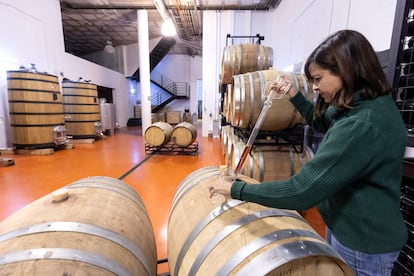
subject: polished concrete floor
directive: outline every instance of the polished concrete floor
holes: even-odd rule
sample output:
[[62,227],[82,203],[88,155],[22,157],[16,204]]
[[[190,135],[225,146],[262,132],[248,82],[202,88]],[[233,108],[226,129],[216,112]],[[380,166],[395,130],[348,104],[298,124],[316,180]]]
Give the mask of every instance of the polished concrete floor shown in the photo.
[[[3,153],[1,158],[12,158],[16,164],[6,167],[0,167],[0,221],[29,203],[64,186],[83,178],[94,176],[106,176],[120,179],[135,189],[142,199],[152,223],[156,240],[157,252],[157,258],[160,262],[157,273],[168,273],[167,254],[167,225],[171,201],[178,185],[190,173],[200,168],[208,166],[218,166],[224,163],[220,140],[219,138],[197,137],[198,147],[197,154],[147,154],[145,147],[145,142],[141,132],[141,127],[133,126],[119,129],[115,134],[91,144],[75,144],[74,149],[60,149],[49,155],[32,155]],[[320,235],[324,237],[324,225],[319,215],[314,208],[303,212],[303,215]]]

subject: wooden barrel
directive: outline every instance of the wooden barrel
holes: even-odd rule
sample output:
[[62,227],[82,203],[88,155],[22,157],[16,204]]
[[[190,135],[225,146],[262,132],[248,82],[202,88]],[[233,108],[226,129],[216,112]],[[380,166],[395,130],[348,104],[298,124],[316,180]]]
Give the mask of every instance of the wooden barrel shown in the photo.
[[[156,275],[156,267],[157,263],[155,239],[152,226],[143,202],[137,193],[129,186],[118,179],[101,176],[83,178],[62,188],[68,191],[68,197],[65,201],[60,189],[35,201],[6,218],[0,222],[0,270],[3,275],[27,274],[36,275]],[[58,198],[64,199],[61,201],[54,201]]]
[[316,131],[314,130],[310,127],[309,126],[305,126],[304,131],[304,144],[309,146],[314,154],[315,153],[316,153],[319,146],[324,136],[324,134]]
[[[234,171],[237,166],[239,162],[245,147],[246,143],[241,140],[242,139],[238,139],[233,141],[229,146],[230,147],[229,151],[229,155],[227,161],[227,165],[230,169]],[[252,165],[248,164],[250,165],[246,164],[251,162],[251,161],[249,157],[247,157],[244,164],[241,168],[240,173],[244,175],[249,176],[249,171],[245,168],[247,168]]]
[[232,130],[230,125],[225,125],[220,128],[220,145],[223,156],[226,156],[227,146],[230,134],[231,136],[232,134],[231,132]]
[[[304,164],[305,164],[313,158],[313,153],[310,147],[306,146],[303,146],[303,151],[299,152],[294,146],[278,145],[268,144],[270,145],[254,145],[244,163],[241,173],[254,179],[260,182],[276,180],[287,180],[293,175],[297,174]],[[230,167],[235,168],[239,161],[245,145],[245,142],[238,142],[232,146],[230,161],[231,159]]]
[[100,108],[98,99],[97,88],[95,84],[83,82],[64,81],[62,84],[63,96],[63,103],[67,130],[67,134],[75,139],[93,138],[96,136],[95,131],[95,122],[100,121]]
[[169,123],[160,121],[152,124],[145,130],[144,138],[147,143],[153,146],[161,146],[166,144],[170,141],[173,128]]
[[230,121],[230,116],[231,112],[230,109],[231,105],[230,104],[231,100],[230,97],[232,96],[231,91],[231,84],[227,84],[226,87],[226,89],[223,96],[224,98],[222,104],[222,108],[218,110],[222,110],[222,116],[227,120],[225,121]]
[[261,45],[255,44],[250,44],[241,44],[228,46],[224,48],[222,57],[221,66],[221,83],[226,84],[231,83],[233,75],[236,75],[259,70],[264,70],[272,67],[273,63],[273,48]]
[[[233,76],[232,94],[231,98],[232,100],[230,109],[232,113],[230,122],[233,126],[241,128],[251,128],[255,125],[263,106],[270,87],[266,87],[266,81],[275,80],[279,74],[284,73],[294,86],[304,94],[308,99],[313,100],[314,95],[311,84],[307,82],[305,75],[297,73],[286,72],[270,69],[272,70],[264,70],[237,75]],[[287,94],[281,99],[273,100],[260,129],[267,131],[277,131],[292,128],[299,124],[305,124],[304,119],[290,101]]]
[[[210,200],[208,188],[213,185],[219,172],[219,167],[204,167],[193,172],[184,179],[177,188],[171,206],[168,224],[167,241],[169,269],[171,275],[299,275],[322,275],[326,276],[353,275],[351,270],[340,257],[296,211],[276,209],[252,203],[235,200]],[[255,181],[244,177],[245,181]]]
[[240,141],[241,140],[239,136],[238,136],[234,133],[234,129],[231,125],[226,125],[222,127],[221,132],[221,145],[223,156],[224,156],[225,164],[229,166],[229,161],[230,163],[232,145]]
[[186,122],[181,122],[174,127],[172,132],[171,135],[171,140],[172,142],[180,147],[186,147],[193,143],[196,139],[197,135],[197,131],[196,126],[190,123]]
[[10,119],[12,134],[12,144],[17,148],[49,148],[55,146],[54,132],[53,129],[58,125],[64,125],[64,115],[59,83],[58,77],[44,73],[40,73],[21,71],[7,71],[8,98]]

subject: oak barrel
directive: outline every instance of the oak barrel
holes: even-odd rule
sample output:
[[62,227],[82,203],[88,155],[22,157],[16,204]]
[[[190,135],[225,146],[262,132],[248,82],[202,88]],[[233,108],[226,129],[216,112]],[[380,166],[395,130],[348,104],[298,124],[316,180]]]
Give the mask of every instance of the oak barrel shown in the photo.
[[[157,260],[155,239],[152,226],[143,202],[137,193],[125,183],[117,179],[103,176],[96,176],[78,180],[50,194],[46,195],[14,213],[0,222],[0,270],[3,275],[122,275],[156,275],[156,266]],[[67,199],[63,196],[65,191],[69,193]]]
[[[313,151],[307,146],[303,146],[302,152],[299,152],[296,147],[287,145],[278,145],[270,144],[266,145],[262,144],[263,145],[254,145],[244,163],[241,172],[245,175],[250,177],[260,182],[276,180],[287,180],[293,175],[297,174],[304,164],[305,164],[313,158]],[[245,144],[244,142],[239,142],[232,145],[230,161],[231,159],[230,167],[235,168],[240,160]]]
[[[231,96],[230,109],[232,113],[230,116],[232,125],[241,128],[250,128],[254,127],[262,109],[267,96],[269,92],[270,86],[266,86],[266,82],[275,80],[279,74],[285,74],[294,86],[304,94],[309,100],[313,100],[314,94],[311,84],[307,80],[304,74],[286,72],[279,70],[269,69],[237,75],[233,77]],[[268,110],[264,120],[260,129],[267,131],[275,131],[293,128],[298,125],[306,124],[303,118],[290,101],[287,94],[282,99],[273,99],[272,105]]]
[[226,89],[223,96],[224,97],[223,101],[219,101],[222,105],[220,109],[218,110],[222,110],[221,115],[227,120],[225,121],[230,121],[231,119],[230,114],[231,116],[231,111],[230,109],[231,105],[229,104],[231,101],[230,97],[232,96],[231,91],[232,87],[231,84],[227,84],[226,87]]
[[146,129],[144,135],[145,141],[149,144],[153,146],[161,146],[166,144],[170,141],[173,128],[169,123],[160,121],[152,124]]
[[[220,200],[210,200],[208,187],[213,186],[219,172],[219,167],[204,167],[189,174],[178,186],[173,198],[168,221],[167,243],[169,270],[171,275],[297,275],[322,275],[326,276],[353,275],[350,269],[341,258],[296,211],[276,209],[262,206],[257,204],[234,200],[225,201],[224,197]],[[253,182],[255,180],[242,176],[246,181]]]
[[196,126],[190,123],[186,122],[182,122],[174,126],[173,130],[171,134],[171,140],[172,142],[180,147],[186,147],[192,144],[196,139],[197,135],[197,131]]
[[225,162],[226,165],[229,165],[231,156],[232,145],[242,140],[241,139],[240,137],[234,133],[234,129],[231,125],[226,125],[221,127],[221,147]]
[[44,73],[40,73],[27,71],[7,71],[7,76],[8,96],[10,120],[12,133],[12,144],[17,148],[38,148],[36,149],[55,147],[54,133],[53,129],[58,125],[65,125],[61,93],[58,79],[56,76]]
[[226,84],[231,83],[233,75],[236,75],[259,70],[264,70],[272,67],[273,63],[273,48],[267,46],[255,44],[247,43],[242,44],[227,46],[224,48],[221,63],[221,83]]
[[96,84],[84,82],[77,82],[66,80],[62,82],[63,102],[67,130],[67,134],[75,139],[93,138],[96,136],[95,131],[95,122],[100,121],[100,109]]

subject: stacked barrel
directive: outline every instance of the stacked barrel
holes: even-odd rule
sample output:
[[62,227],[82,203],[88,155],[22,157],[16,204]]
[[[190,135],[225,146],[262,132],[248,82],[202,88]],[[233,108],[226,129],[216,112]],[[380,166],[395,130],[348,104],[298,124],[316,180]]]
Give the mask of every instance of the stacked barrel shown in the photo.
[[187,147],[191,145],[196,139],[197,135],[197,131],[196,126],[188,122],[182,122],[175,125],[174,126],[167,122],[159,121],[152,124],[145,130],[144,137],[146,142],[151,146],[160,147],[164,146],[168,143],[171,142],[179,147]]
[[66,136],[62,137],[56,137],[55,127],[59,127],[64,129],[64,115],[59,82],[57,76],[52,75],[35,71],[23,70],[17,71],[7,71],[7,79],[9,106],[9,110],[12,134],[12,144],[17,148],[23,149],[27,148],[34,149],[53,148],[57,144],[66,142]]
[[[221,87],[222,99],[221,114],[225,121],[221,129],[222,149],[227,165],[232,168],[237,166],[248,137],[254,128],[256,124],[270,90],[270,83],[275,80],[281,74],[286,75],[290,82],[309,99],[313,101],[314,93],[304,74],[273,69],[273,50],[268,47],[256,44],[242,44],[225,47],[222,58]],[[286,179],[297,172],[301,166],[313,157],[312,151],[307,147],[303,145],[303,130],[306,122],[290,101],[288,96],[284,96],[280,99],[274,99],[261,124],[257,138],[252,147],[250,154],[243,164],[242,173],[259,181]]]

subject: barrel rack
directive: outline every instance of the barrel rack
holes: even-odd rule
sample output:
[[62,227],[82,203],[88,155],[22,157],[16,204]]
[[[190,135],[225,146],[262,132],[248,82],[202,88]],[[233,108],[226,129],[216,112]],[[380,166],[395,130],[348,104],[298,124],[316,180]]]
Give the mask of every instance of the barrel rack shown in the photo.
[[[294,128],[286,129],[279,131],[265,131],[261,130],[258,134],[254,143],[254,145],[272,145],[289,146],[293,146],[294,150],[299,153],[303,153],[304,139],[304,126],[300,125]],[[246,143],[250,137],[251,129],[244,129],[236,127],[233,127],[235,135],[237,135],[242,141]]]
[[226,46],[228,46],[228,42],[229,38],[232,39],[236,38],[237,39],[241,39],[239,38],[246,39],[244,38],[251,39],[252,39],[253,42],[255,38],[256,40],[257,38],[256,44],[260,45],[262,40],[264,40],[264,36],[260,36],[260,34],[256,34],[256,36],[232,36],[231,34],[227,34],[226,39]]
[[147,155],[152,154],[156,154],[177,155],[198,155],[198,141],[194,141],[194,142],[186,147],[181,147],[172,142],[169,142],[161,146],[154,146],[147,143],[145,145],[145,152]]

